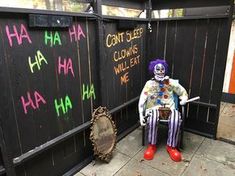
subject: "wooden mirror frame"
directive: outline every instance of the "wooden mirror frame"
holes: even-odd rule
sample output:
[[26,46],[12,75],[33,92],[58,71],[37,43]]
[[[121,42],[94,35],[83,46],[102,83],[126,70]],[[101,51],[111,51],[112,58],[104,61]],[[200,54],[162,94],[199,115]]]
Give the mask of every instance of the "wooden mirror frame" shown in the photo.
[[92,142],[95,157],[96,156],[98,156],[98,158],[104,161],[109,162],[112,156],[112,152],[116,146],[117,132],[116,126],[112,120],[111,116],[106,107],[97,107],[92,114],[91,126],[90,139]]

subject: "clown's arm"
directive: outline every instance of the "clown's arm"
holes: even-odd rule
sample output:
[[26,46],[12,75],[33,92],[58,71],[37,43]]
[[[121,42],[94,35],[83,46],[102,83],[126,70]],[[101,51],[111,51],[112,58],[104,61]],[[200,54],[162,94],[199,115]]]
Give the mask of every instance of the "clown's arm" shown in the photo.
[[146,101],[147,101],[150,88],[150,82],[152,81],[147,81],[141,93],[139,100],[138,107],[140,122],[141,126],[145,126],[146,125],[145,118],[144,119],[145,115],[144,115],[145,111]]
[[185,105],[188,99],[188,95],[187,92],[184,87],[179,84],[178,81],[174,80],[171,79],[171,84],[173,88],[173,91],[178,95],[180,100],[181,100],[180,103],[180,105]]

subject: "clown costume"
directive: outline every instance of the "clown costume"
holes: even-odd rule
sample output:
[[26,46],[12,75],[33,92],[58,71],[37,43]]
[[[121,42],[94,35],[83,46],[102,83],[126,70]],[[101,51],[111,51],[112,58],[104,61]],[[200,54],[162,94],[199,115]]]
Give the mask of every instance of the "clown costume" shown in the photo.
[[140,122],[142,126],[148,125],[148,140],[149,144],[144,154],[144,158],[148,160],[152,160],[156,151],[157,133],[159,118],[159,108],[164,107],[169,108],[171,112],[168,118],[168,128],[169,126],[168,133],[167,146],[166,148],[172,160],[177,161],[181,161],[181,153],[177,149],[178,138],[181,122],[181,117],[180,112],[176,110],[174,99],[174,94],[178,95],[180,100],[180,105],[185,105],[188,99],[188,95],[185,89],[179,84],[177,80],[171,79],[166,75],[168,67],[167,63],[163,60],[158,59],[153,61],[149,63],[149,70],[154,76],[152,79],[147,81],[141,93],[138,106]]

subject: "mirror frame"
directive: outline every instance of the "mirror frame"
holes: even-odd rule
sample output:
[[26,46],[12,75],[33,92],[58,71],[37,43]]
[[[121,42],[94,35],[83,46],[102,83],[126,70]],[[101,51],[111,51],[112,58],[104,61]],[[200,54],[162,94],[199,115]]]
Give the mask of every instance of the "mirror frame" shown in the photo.
[[[115,148],[117,139],[117,130],[115,125],[113,121],[112,122],[112,118],[106,107],[101,107],[101,106],[94,110],[93,114],[92,112],[92,117],[91,121],[92,125],[91,126],[90,139],[92,142],[94,154],[96,156],[98,156],[98,158],[104,161],[108,162],[110,161],[112,157],[112,153]],[[104,152],[100,151],[98,146],[94,137],[94,127],[99,119],[101,117],[106,117],[107,121],[109,121],[113,130],[113,143],[111,144],[111,148],[109,148],[107,152]]]

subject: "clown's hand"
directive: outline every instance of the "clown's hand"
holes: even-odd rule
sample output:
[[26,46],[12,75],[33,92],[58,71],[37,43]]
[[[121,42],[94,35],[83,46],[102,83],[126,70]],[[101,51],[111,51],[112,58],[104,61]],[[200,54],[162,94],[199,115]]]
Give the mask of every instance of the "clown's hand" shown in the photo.
[[141,113],[140,112],[139,117],[141,126],[145,126],[146,125],[146,121],[145,116]]
[[187,103],[188,98],[189,97],[185,96],[181,98],[180,105],[183,106]]

